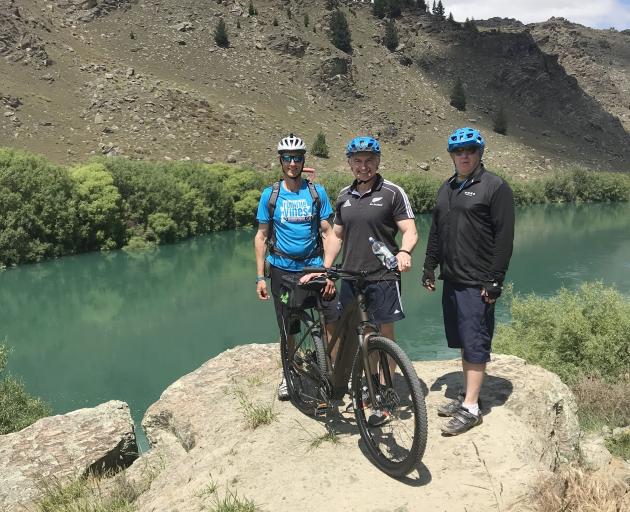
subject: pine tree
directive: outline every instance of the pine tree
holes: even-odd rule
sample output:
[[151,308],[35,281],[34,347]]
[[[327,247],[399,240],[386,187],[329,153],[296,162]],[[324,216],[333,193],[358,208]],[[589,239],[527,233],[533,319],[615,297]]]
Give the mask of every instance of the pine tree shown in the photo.
[[397,29],[394,21],[392,19],[386,23],[385,32],[384,44],[390,51],[394,51],[397,47],[399,43],[399,39]]
[[432,9],[431,11],[433,15],[434,14],[436,13],[436,2],[437,1],[433,0]]
[[445,9],[442,3],[442,0],[438,0],[437,6],[436,7],[433,12],[433,14],[439,18],[441,20],[445,19]]
[[226,26],[224,21],[221,17],[215,29],[214,36],[215,41],[218,46],[225,48],[229,47],[229,41]]
[[427,6],[424,0],[417,0],[416,3],[416,9],[420,11],[421,13],[425,13],[427,10]]
[[351,39],[351,35],[346,18],[342,11],[336,10],[331,17],[330,28],[331,35],[330,36],[332,44],[339,49],[347,53],[352,53]]
[[378,18],[381,19],[385,17],[386,7],[386,5],[385,0],[374,0],[372,11],[373,15]]
[[277,27],[279,23],[278,22],[277,18],[274,17],[272,24]]
[[387,4],[387,13],[388,17],[392,18],[396,18],[400,16],[402,12],[400,0],[388,0]]
[[323,158],[328,158],[329,154],[329,149],[326,142],[325,135],[321,130],[317,135],[315,141],[312,146],[311,153],[316,156]]
[[451,105],[461,111],[466,111],[466,98],[464,89],[461,80],[458,78],[456,81],[451,94],[450,101],[450,105]]
[[248,12],[249,16],[253,16],[256,14],[256,10],[253,4],[253,1],[251,0],[250,1],[248,8]]
[[469,19],[467,18],[464,24],[464,28],[472,32],[478,32],[478,29],[474,21],[474,19]]
[[307,13],[305,13],[304,16],[304,26],[307,27],[309,26],[309,17]]
[[449,12],[448,19],[449,22],[453,24],[455,23],[454,16],[453,18],[452,12]]
[[507,116],[503,107],[504,106],[500,106],[500,107],[494,118],[493,126],[493,130],[497,133],[504,135],[508,134],[507,133],[508,127],[508,123]]

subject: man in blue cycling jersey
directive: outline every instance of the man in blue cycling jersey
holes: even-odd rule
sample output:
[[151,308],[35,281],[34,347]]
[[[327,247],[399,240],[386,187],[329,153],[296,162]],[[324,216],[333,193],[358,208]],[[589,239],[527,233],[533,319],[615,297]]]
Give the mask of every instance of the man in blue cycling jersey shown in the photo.
[[[269,254],[266,259],[269,266],[268,274],[271,280],[271,288],[281,339],[292,343],[292,336],[299,331],[299,323],[290,324],[288,307],[280,299],[283,275],[302,276],[304,268],[310,266],[323,267],[323,254],[329,250],[332,231],[331,221],[333,214],[325,189],[320,184],[313,184],[301,177],[305,162],[306,146],[302,139],[291,134],[279,142],[277,150],[283,175],[282,180],[262,192],[256,217],[259,225],[254,241],[257,271],[256,284],[257,295],[262,300],[268,300],[270,295],[267,287],[265,269],[265,251],[269,247]],[[331,333],[339,314],[336,300],[331,300],[335,293],[334,282],[327,281],[323,303],[327,331]],[[285,401],[289,397],[284,375],[278,390],[278,398]]]

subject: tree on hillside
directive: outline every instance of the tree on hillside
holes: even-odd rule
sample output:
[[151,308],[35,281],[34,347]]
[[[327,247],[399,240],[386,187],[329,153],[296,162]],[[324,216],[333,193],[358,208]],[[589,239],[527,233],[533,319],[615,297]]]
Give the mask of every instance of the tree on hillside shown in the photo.
[[275,16],[272,22],[272,25],[277,27],[279,24],[279,23],[276,17]]
[[339,49],[347,53],[352,53],[351,39],[351,35],[346,18],[342,11],[336,10],[331,17],[330,26],[330,39],[333,45]]
[[397,47],[399,43],[399,39],[397,29],[394,20],[390,20],[386,23],[385,32],[384,44],[390,51],[394,51]]
[[452,14],[452,12],[449,12],[448,19],[448,21],[452,24],[456,24],[456,23]]
[[219,47],[225,48],[229,47],[229,42],[228,35],[225,23],[222,17],[217,24],[214,34],[214,38],[216,43]]
[[416,0],[416,9],[420,11],[421,13],[425,13],[427,10],[427,5],[424,0]]
[[384,0],[374,0],[372,11],[373,15],[378,18],[381,19],[385,17],[386,9],[386,1]]
[[248,8],[248,12],[249,16],[253,16],[257,14],[257,12],[253,4],[253,1],[251,0],[250,1]]
[[472,32],[478,32],[478,29],[474,20],[475,19],[468,19],[468,17],[464,23],[464,28]]
[[311,153],[315,156],[323,158],[328,158],[329,154],[329,149],[326,142],[325,135],[321,130],[317,135],[315,141],[312,146]]
[[437,6],[435,8],[433,12],[433,14],[439,18],[441,20],[445,19],[445,9],[442,3],[442,0],[438,0]]
[[434,0],[433,1],[431,12],[433,14],[435,14],[436,10],[436,1]]
[[402,11],[401,6],[401,0],[387,0],[387,7],[386,11],[389,18],[394,18],[401,16]]
[[450,105],[451,105],[461,111],[466,111],[466,98],[464,88],[460,78],[459,77],[456,81],[451,94],[450,101]]
[[508,127],[508,122],[506,114],[502,105],[500,107],[495,116],[493,122],[493,130],[498,133],[506,136]]

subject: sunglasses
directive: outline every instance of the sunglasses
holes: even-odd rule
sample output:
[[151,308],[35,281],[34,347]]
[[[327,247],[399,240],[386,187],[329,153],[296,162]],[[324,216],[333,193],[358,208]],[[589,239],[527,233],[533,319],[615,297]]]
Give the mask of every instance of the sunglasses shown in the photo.
[[284,162],[288,163],[292,161],[296,162],[297,163],[302,163],[304,160],[304,155],[292,155],[284,154],[280,157],[283,162]]
[[460,156],[460,155],[469,154],[475,154],[478,150],[479,148],[475,146],[469,146],[471,147],[458,148],[453,151],[454,154]]

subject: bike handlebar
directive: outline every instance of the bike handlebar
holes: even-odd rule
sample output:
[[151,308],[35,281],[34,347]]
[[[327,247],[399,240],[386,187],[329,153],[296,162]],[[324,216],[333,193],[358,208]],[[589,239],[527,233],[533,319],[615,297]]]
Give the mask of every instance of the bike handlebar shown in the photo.
[[[381,271],[381,269],[377,269],[372,271],[367,271],[363,270],[359,271],[346,270],[337,265],[329,268],[321,267],[306,267],[302,269],[306,273],[325,273],[328,279],[335,280],[345,277],[356,277],[363,278]],[[397,270],[386,269],[387,271],[399,274]]]

